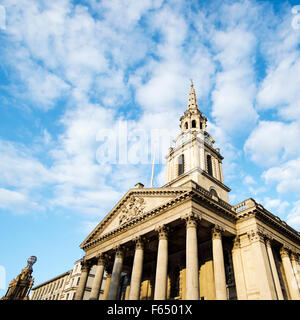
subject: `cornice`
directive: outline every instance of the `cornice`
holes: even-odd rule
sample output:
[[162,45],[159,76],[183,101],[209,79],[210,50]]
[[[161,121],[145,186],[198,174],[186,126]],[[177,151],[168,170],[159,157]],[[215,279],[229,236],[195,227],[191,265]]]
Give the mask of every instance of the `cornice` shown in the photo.
[[300,244],[300,233],[295,230],[289,226],[283,221],[278,217],[277,217],[258,204],[256,204],[256,205],[237,214],[237,220],[243,220],[248,219],[252,217],[254,217],[270,226],[287,237],[293,241],[295,241],[295,239],[298,244]]
[[214,211],[217,211],[215,210],[216,208],[218,212],[222,212],[225,216],[231,220],[236,220],[236,213],[232,210],[232,206],[226,202],[219,198],[218,199],[218,200],[213,199],[212,196],[207,190],[196,184],[195,185],[194,189],[193,187],[194,197],[192,197],[196,200],[197,198],[201,200],[201,205],[203,205],[203,200],[204,200],[207,206]]
[[209,179],[216,184],[226,191],[229,192],[232,190],[227,186],[207,173],[206,171],[202,171],[202,173],[205,177]]
[[204,141],[204,145],[212,152],[221,160],[225,159],[224,158],[223,156],[212,147],[207,143]]

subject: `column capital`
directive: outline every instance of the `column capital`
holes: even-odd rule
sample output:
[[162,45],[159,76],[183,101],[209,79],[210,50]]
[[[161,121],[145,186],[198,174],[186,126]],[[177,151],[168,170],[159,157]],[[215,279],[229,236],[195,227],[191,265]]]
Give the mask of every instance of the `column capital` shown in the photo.
[[124,248],[119,245],[114,247],[115,255],[116,258],[123,258],[124,256],[124,250],[125,252]]
[[264,242],[265,238],[265,236],[261,231],[257,230],[252,230],[249,232],[247,232],[248,237],[251,242],[260,241]]
[[223,228],[217,225],[215,225],[212,229],[211,231],[212,235],[212,237],[213,241],[215,239],[221,239],[222,236],[222,232],[225,230]]
[[135,243],[136,249],[140,249],[143,250],[144,248],[144,247],[146,240],[144,237],[138,236],[136,237],[134,237],[132,241]]
[[265,237],[265,240],[266,246],[271,248],[271,243],[272,239],[268,237]]
[[233,249],[239,249],[240,247],[240,236],[236,236],[233,240]]
[[185,221],[186,225],[187,228],[192,227],[197,227],[199,219],[200,221],[201,219],[201,217],[197,214],[193,213],[189,213],[184,215],[180,218]]
[[293,252],[292,251],[290,257],[291,261],[293,261],[297,262],[297,255]]
[[86,271],[87,272],[90,270],[91,266],[91,262],[90,260],[86,260],[85,257],[81,262],[81,271],[84,272]]
[[159,240],[165,239],[166,241],[168,238],[169,227],[165,226],[167,225],[163,225],[158,227],[154,230],[158,232]]
[[281,258],[288,257],[289,257],[289,249],[286,247],[282,246],[280,250],[280,254]]
[[106,257],[106,255],[102,253],[98,253],[96,257],[97,261],[97,265],[100,266],[105,266],[106,262],[107,255]]

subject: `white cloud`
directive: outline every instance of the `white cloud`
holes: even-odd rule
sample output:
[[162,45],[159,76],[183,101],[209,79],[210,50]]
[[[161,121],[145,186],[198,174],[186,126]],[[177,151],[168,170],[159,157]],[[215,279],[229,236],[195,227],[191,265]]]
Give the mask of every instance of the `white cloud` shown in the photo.
[[26,148],[20,144],[15,144],[6,141],[0,140],[0,184],[3,185],[15,188],[26,188],[30,189],[36,187],[40,187],[44,184],[54,182],[55,178],[53,175],[39,160],[32,156],[31,152]]
[[239,131],[249,130],[256,121],[257,115],[253,105],[256,92],[252,62],[252,56],[256,46],[256,40],[254,35],[250,32],[237,28],[226,31],[216,31],[212,38],[213,49],[217,52],[216,61],[220,63],[221,67],[221,71],[216,74],[216,85],[212,95],[212,115],[215,120],[216,124],[231,134]]
[[274,19],[275,23],[273,32],[269,32],[269,36],[264,38],[261,50],[267,65],[266,76],[260,85],[257,97],[257,110],[276,110],[280,117],[289,120],[300,120],[300,107],[299,102],[300,98],[299,87],[300,57],[299,53],[300,33],[293,29],[291,25],[291,20],[292,16],[290,7],[286,6],[285,9],[287,11],[281,13],[281,15]]
[[14,213],[15,214],[19,214],[26,213],[28,210],[39,211],[44,209],[37,203],[33,202],[29,200],[28,196],[20,191],[9,190],[4,188],[0,188],[0,209],[3,209],[8,210]]
[[289,124],[281,122],[271,121],[260,121],[257,127],[254,128],[249,137],[245,143],[244,148],[245,152],[250,155],[251,160],[262,166],[268,166],[273,165],[288,159],[292,156],[299,154],[298,142],[300,139],[300,128],[297,123],[291,123]]
[[244,179],[244,184],[248,185],[255,184],[256,184],[256,182],[252,176],[248,175],[246,175]]
[[86,235],[91,233],[97,225],[98,225],[99,221],[84,221],[80,223],[82,224],[81,225],[79,231],[79,232],[85,235],[86,237]]
[[300,158],[296,158],[285,163],[280,166],[276,166],[269,169],[263,172],[262,177],[265,179],[266,183],[276,182],[277,184],[276,190],[280,193],[294,192],[297,194],[300,190]]
[[272,199],[268,197],[266,197],[265,199],[264,197],[263,205],[266,209],[270,211],[274,214],[283,216],[285,214],[286,210],[286,209],[289,205],[289,202],[280,200],[281,199]]
[[280,116],[288,120],[300,119],[300,91],[299,93],[300,81],[299,75],[300,71],[300,59],[299,54],[291,53],[288,57],[284,59],[275,67],[269,71],[261,86],[258,96],[258,101],[260,109],[277,109]]
[[300,201],[296,201],[294,204],[294,206],[289,214],[288,213],[287,219],[287,223],[293,227],[298,230],[300,229]]

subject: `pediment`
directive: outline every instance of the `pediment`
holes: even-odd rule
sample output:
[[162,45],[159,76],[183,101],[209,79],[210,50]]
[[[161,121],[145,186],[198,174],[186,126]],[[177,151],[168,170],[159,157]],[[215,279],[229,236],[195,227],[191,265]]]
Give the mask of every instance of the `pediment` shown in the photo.
[[157,208],[166,204],[187,191],[187,188],[182,187],[172,188],[159,188],[143,189],[139,190],[133,189],[127,192],[117,204],[97,226],[81,245],[81,247],[90,242],[110,233],[129,222]]

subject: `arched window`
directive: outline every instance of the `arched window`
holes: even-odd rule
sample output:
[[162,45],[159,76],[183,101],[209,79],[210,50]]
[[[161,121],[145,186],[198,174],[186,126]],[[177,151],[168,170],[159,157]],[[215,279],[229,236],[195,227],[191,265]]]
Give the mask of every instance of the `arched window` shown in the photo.
[[185,122],[185,129],[188,129],[188,122]]
[[184,173],[184,156],[183,154],[179,156],[178,159],[178,176]]
[[202,131],[202,122],[200,122],[200,128]]
[[210,194],[216,197],[218,197],[218,195],[215,189],[213,188],[210,189]]
[[207,155],[207,170],[208,174],[212,176],[213,175],[212,170],[212,163],[211,156],[209,155]]
[[192,120],[192,128],[196,128],[196,120]]

